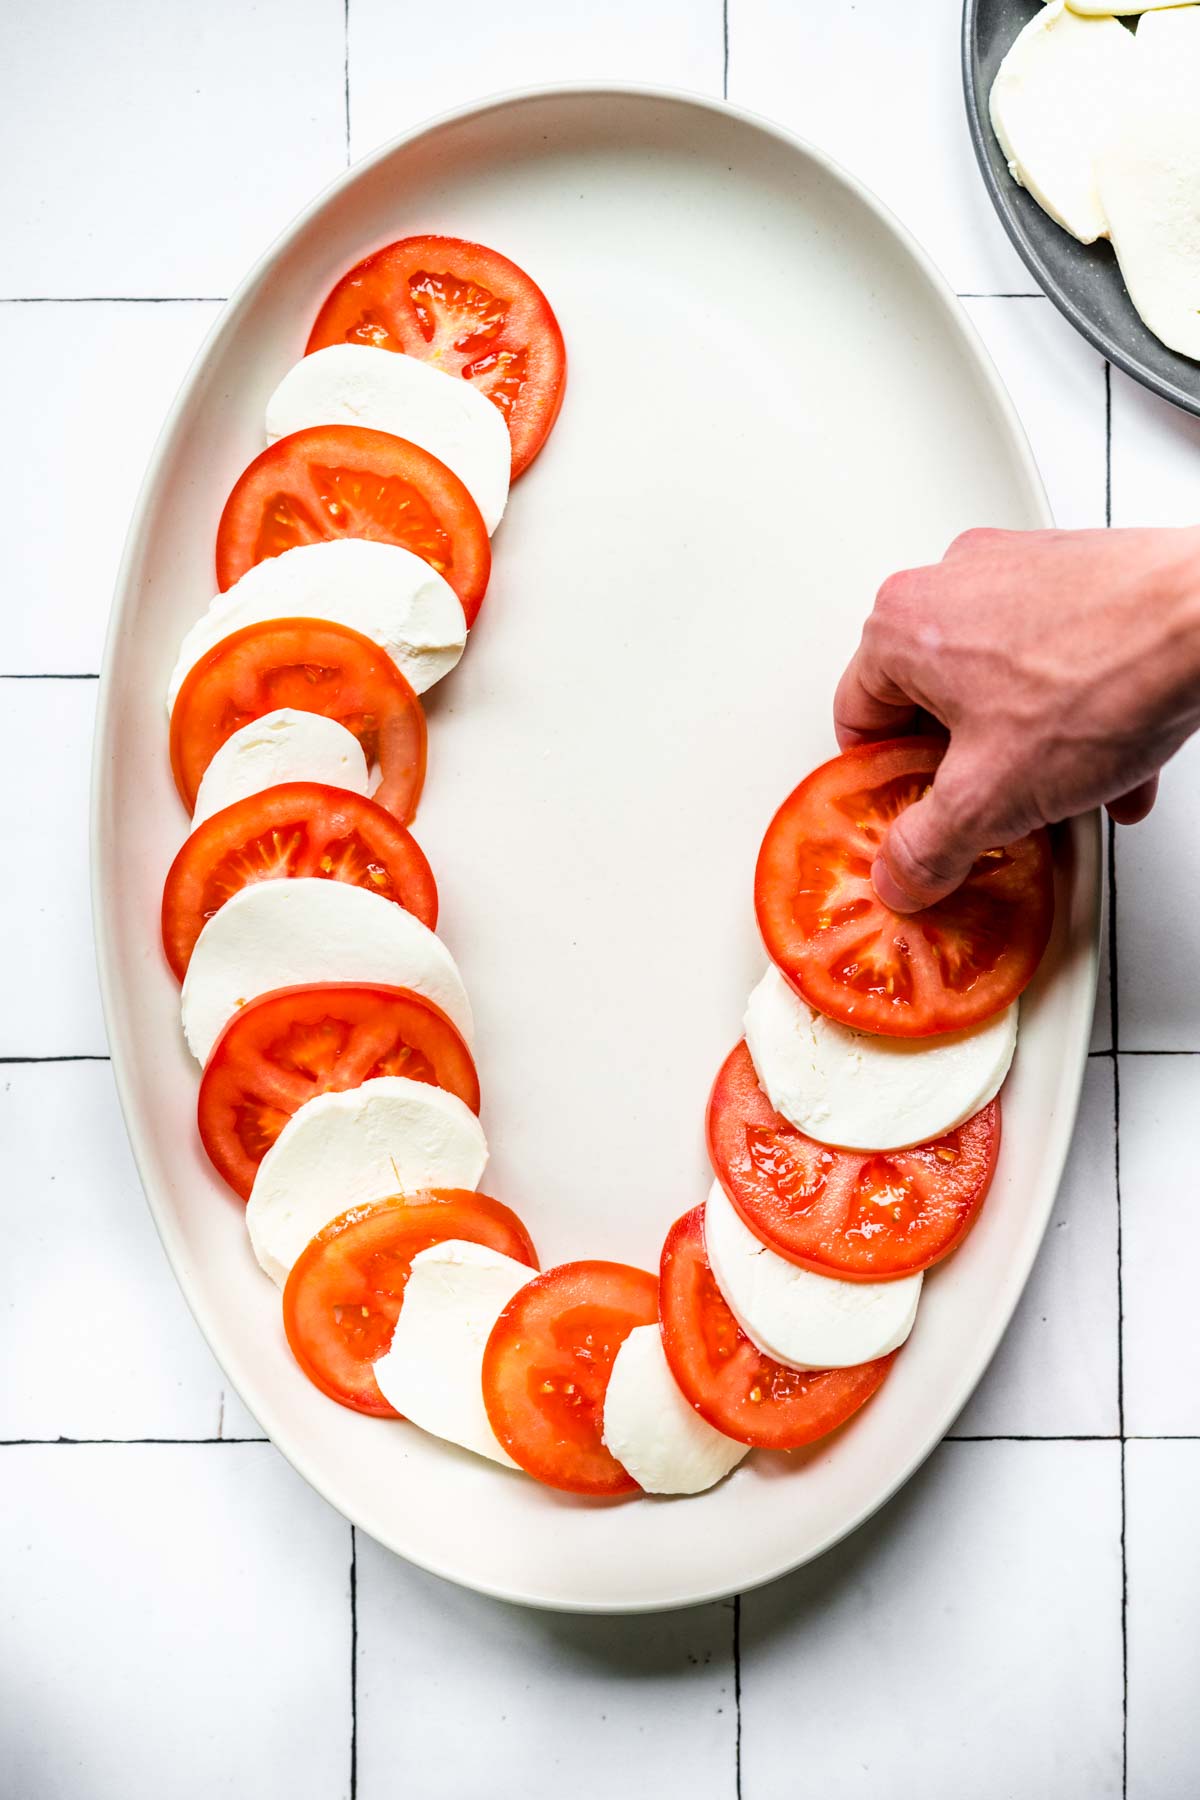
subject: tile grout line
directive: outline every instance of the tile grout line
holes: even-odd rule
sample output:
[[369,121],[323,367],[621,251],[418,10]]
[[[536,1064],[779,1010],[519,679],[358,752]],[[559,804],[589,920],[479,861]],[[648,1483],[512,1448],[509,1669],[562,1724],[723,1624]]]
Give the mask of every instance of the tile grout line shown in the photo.
[[742,1712],[741,1689],[741,1594],[736,1594],[733,1601],[733,1659],[735,1715],[735,1800],[742,1800]]
[[[76,1438],[64,1436],[0,1439],[0,1449],[26,1447],[188,1446],[256,1444],[269,1444],[271,1440],[264,1434],[257,1436],[166,1437],[156,1436],[132,1438]],[[1044,1444],[1087,1442],[1200,1442],[1200,1433],[1127,1434],[1123,1439],[1118,1433],[1103,1434],[947,1434],[942,1443],[991,1443],[1006,1442]]]
[[350,97],[349,22],[349,10],[350,0],[343,0],[343,25],[344,43],[343,66],[345,138],[345,154],[347,169],[351,164],[351,122]]
[[[1114,1170],[1116,1209],[1116,1270],[1118,1315],[1117,1374],[1118,1424],[1119,1434],[1122,1697],[1121,1796],[1128,1795],[1128,1571],[1127,1544],[1126,1437],[1124,1354],[1123,1242],[1121,1175],[1120,1112],[1119,959],[1117,920],[1116,827],[1110,817],[1107,822],[1107,870],[1109,893],[1108,944],[1113,1080]],[[1112,528],[1112,366],[1105,360],[1105,527]]]
[[357,1546],[356,1527],[351,1523],[350,1598],[350,1631],[351,1639],[350,1662],[350,1702],[351,1720],[349,1800],[356,1800],[357,1788],[357,1654],[358,1639],[357,1618]]
[[228,296],[199,296],[115,295],[67,296],[30,295],[26,296],[0,296],[0,305],[118,304],[224,304]]
[[[734,1800],[742,1800],[742,1718],[741,1663],[741,1619],[742,1595],[734,1594],[732,1612],[732,1650],[734,1690],[735,1736],[734,1745]],[[722,97],[727,100],[729,93],[729,63],[730,47],[729,14],[730,0],[722,0]]]
[[217,1436],[199,1437],[86,1438],[74,1438],[62,1436],[55,1438],[28,1438],[0,1439],[0,1448],[35,1447],[170,1446],[199,1446],[218,1445],[269,1444],[270,1440],[265,1435],[257,1437],[250,1436],[232,1437]]

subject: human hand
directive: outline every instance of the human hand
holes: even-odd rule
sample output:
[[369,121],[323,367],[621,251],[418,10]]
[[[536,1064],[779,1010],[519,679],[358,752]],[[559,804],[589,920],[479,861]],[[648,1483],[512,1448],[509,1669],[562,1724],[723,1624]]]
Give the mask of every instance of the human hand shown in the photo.
[[949,731],[949,744],[931,789],[893,823],[873,869],[874,885],[884,903],[899,912],[914,912],[955,890],[980,852],[1102,803],[1120,824],[1143,819],[1154,803],[1158,771],[1200,723],[1200,529],[1113,531],[971,531],[956,539],[940,564],[897,573],[884,582],[833,704],[840,746],[912,732],[923,712]]

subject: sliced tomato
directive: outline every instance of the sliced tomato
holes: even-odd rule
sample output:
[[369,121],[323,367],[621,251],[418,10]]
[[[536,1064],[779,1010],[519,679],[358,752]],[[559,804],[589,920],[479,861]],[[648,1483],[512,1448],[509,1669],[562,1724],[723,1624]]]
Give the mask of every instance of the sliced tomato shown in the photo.
[[507,258],[483,246],[450,237],[420,236],[398,241],[363,259],[338,282],[322,306],[307,344],[307,353],[342,342],[373,346],[418,356],[450,374],[467,378],[499,407],[512,438],[514,479],[535,458],[557,418],[564,392],[566,360],[562,333],[547,300],[531,278]]
[[813,1009],[862,1031],[907,1038],[952,1032],[983,1021],[1007,1007],[1029,983],[1046,948],[1055,904],[1050,843],[1044,829],[982,854],[957,893],[915,915],[897,915],[881,904],[870,880],[871,867],[892,821],[927,790],[943,753],[941,743],[920,738],[856,746],[820,767],[797,787],[774,816],[763,841],[755,875],[755,906],[767,953]]
[[295,782],[280,785],[249,796],[211,816],[192,832],[175,858],[166,880],[162,905],[162,939],[172,971],[181,980],[202,927],[236,891],[255,882],[290,877],[327,879],[361,886],[401,905],[432,929],[437,920],[437,892],[433,874],[415,839],[389,812],[371,800],[345,790],[314,783]]
[[248,1199],[258,1165],[294,1112],[316,1094],[350,1089],[378,1076],[402,1076],[447,1089],[478,1113],[479,1085],[471,1055],[455,1026],[432,1002],[407,989],[367,983],[329,983],[278,989],[253,1000],[234,1014],[215,1044],[205,1068],[198,1101],[198,1131],[212,1165],[240,1196]]
[[170,719],[170,754],[176,785],[190,812],[205,770],[220,746],[239,728],[277,708],[288,707],[324,715],[342,724],[360,741],[369,767],[378,764],[383,778],[374,799],[404,825],[412,818],[425,780],[426,726],[420,702],[404,675],[380,647],[346,627],[315,619],[284,619],[250,625],[223,639],[195,664],[180,689]]
[[444,576],[461,600],[469,626],[477,613],[490,577],[490,540],[478,506],[460,479],[435,456],[405,439],[360,426],[330,425],[305,428],[276,441],[247,467],[231,491],[217,528],[216,565],[218,585],[224,592],[251,567],[296,546],[337,538],[357,538],[398,545],[418,555]]
[[781,1450],[795,1449],[829,1433],[851,1416],[883,1382],[898,1352],[852,1368],[798,1372],[768,1359],[742,1332],[718,1288],[707,1261],[703,1233],[703,1206],[679,1218],[668,1235],[661,1260],[660,1307],[665,1354],[679,1388],[698,1413],[717,1429],[736,1440],[754,1447]]
[[283,1320],[288,1342],[299,1365],[318,1388],[344,1406],[373,1416],[400,1417],[380,1391],[372,1366],[390,1347],[414,1256],[433,1245],[453,1238],[483,1245],[537,1269],[537,1255],[523,1224],[511,1210],[487,1196],[465,1190],[429,1190],[350,1210],[329,1224],[308,1244],[291,1269],[283,1294]]
[[714,1083],[707,1115],[708,1145],[714,1172],[745,1222],[760,1239],[796,1264],[843,1279],[875,1281],[910,1275],[939,1261],[958,1245],[975,1220],[991,1183],[1000,1143],[1000,1101],[994,1100],[961,1126],[934,1141],[908,1150],[873,1152],[834,1149],[812,1140],[775,1112],[758,1081],[747,1045],[742,1041],[727,1058]]
[[603,1261],[582,1261],[557,1266],[519,1290],[497,1320],[486,1346],[482,1368],[483,1398],[494,1434],[516,1462],[537,1479],[556,1488],[593,1495],[611,1495],[634,1491],[637,1485],[602,1443],[604,1398],[615,1355],[631,1330],[657,1320],[657,1285],[652,1274],[626,1265]]

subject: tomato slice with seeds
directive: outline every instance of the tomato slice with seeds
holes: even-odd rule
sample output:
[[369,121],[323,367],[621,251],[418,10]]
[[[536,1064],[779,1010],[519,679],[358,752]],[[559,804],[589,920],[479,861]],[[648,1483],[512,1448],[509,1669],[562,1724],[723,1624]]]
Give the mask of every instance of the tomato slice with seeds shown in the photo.
[[566,359],[562,332],[546,298],[530,277],[509,259],[480,245],[440,235],[402,239],[364,258],[338,282],[319,311],[305,353],[340,343],[362,344],[418,356],[450,374],[468,379],[498,407],[508,424],[513,449],[512,475],[516,478],[536,456],[557,418],[564,392]]
[[201,779],[216,750],[240,727],[282,706],[320,714],[338,721],[360,741],[369,768],[378,763],[383,778],[373,798],[404,825],[413,817],[424,782],[426,761],[426,725],[420,702],[404,675],[381,648],[347,627],[316,619],[281,619],[247,626],[220,641],[195,664],[180,689],[170,719],[170,755],[176,785],[189,811],[193,810]]
[[372,1365],[389,1350],[414,1256],[433,1245],[453,1238],[483,1245],[537,1269],[535,1249],[521,1221],[510,1209],[486,1195],[464,1190],[429,1190],[354,1209],[331,1222],[308,1244],[290,1271],[283,1295],[283,1318],[287,1339],[298,1364],[318,1388],[345,1407],[379,1417],[400,1417],[379,1390]]
[[497,1439],[519,1465],[538,1480],[561,1490],[594,1495],[613,1495],[636,1491],[637,1485],[602,1443],[604,1397],[615,1356],[631,1329],[657,1321],[657,1284],[652,1274],[626,1265],[604,1261],[580,1261],[557,1266],[521,1288],[499,1317],[489,1337],[482,1364],[483,1393],[489,1420]]
[[476,503],[462,481],[436,457],[410,441],[358,425],[325,425],[305,428],[276,441],[252,461],[233,487],[219,521],[216,548],[217,580],[224,592],[252,566],[294,547],[337,538],[356,538],[397,545],[417,554],[445,577],[462,602],[468,625],[474,621],[488,583],[491,557],[489,535]]
[[833,1149],[809,1138],[776,1112],[761,1087],[744,1040],[727,1058],[712,1089],[707,1116],[708,1147],[714,1171],[744,1221],[760,1239],[795,1264],[842,1279],[875,1281],[911,1275],[939,1261],[958,1245],[977,1216],[993,1177],[1000,1141],[1000,1102],[995,1099],[961,1126],[934,1141],[901,1151],[868,1152]]
[[922,738],[858,745],[823,765],[803,781],[780,807],[764,836],[756,870],[755,903],[760,931],[771,959],[812,1008],[857,1030],[905,1038],[950,1033],[988,1019],[1008,1006],[1029,983],[1046,948],[1054,915],[1053,871],[1048,834],[1043,829],[980,855],[959,891],[914,915],[897,915],[881,903],[870,880],[871,866],[892,821],[926,791],[945,749],[937,740]]
[[214,814],[191,833],[174,860],[165,883],[162,907],[162,939],[172,971],[181,981],[204,923],[240,888],[262,880],[296,877],[328,879],[361,886],[401,905],[431,929],[437,924],[437,890],[430,866],[414,838],[387,810],[365,797],[320,783],[285,783],[249,796]]
[[204,1070],[198,1101],[198,1131],[207,1154],[219,1174],[244,1199],[248,1199],[259,1164],[294,1111],[318,1094],[351,1089],[378,1076],[401,1076],[447,1089],[478,1114],[481,1097],[472,1056],[455,1026],[435,1004],[410,990],[372,983],[321,983],[275,990],[253,1000],[235,1013],[217,1040]]
[[742,1332],[715,1282],[704,1249],[702,1205],[680,1218],[668,1234],[661,1261],[660,1304],[664,1349],[677,1385],[697,1412],[719,1431],[754,1448],[793,1450],[822,1437],[844,1423],[880,1387],[899,1351],[857,1367],[799,1372],[768,1359]]

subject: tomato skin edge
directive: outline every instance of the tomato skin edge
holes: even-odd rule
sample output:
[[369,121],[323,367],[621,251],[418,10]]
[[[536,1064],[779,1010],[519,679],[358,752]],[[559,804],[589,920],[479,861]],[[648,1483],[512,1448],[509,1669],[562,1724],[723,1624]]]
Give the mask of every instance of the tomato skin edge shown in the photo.
[[[347,1409],[375,1417],[402,1420],[404,1416],[386,1400],[374,1379],[371,1364],[364,1365],[371,1386],[364,1383],[352,1393],[331,1383],[320,1363],[312,1357],[299,1328],[297,1295],[305,1278],[328,1246],[358,1225],[389,1215],[403,1216],[406,1206],[425,1211],[431,1203],[467,1204],[483,1202],[485,1215],[511,1235],[506,1253],[525,1261],[535,1274],[539,1267],[536,1250],[523,1222],[515,1212],[491,1196],[452,1190],[420,1190],[357,1206],[327,1222],[304,1249],[289,1273],[282,1297],[283,1324],[290,1351],[303,1374],[322,1393]],[[447,1221],[446,1239],[463,1236],[467,1241],[485,1243],[488,1236],[474,1237],[460,1216]]]
[[655,1319],[657,1315],[657,1280],[648,1272],[604,1259],[587,1259],[546,1269],[520,1289],[499,1315],[489,1335],[482,1362],[482,1383],[485,1405],[492,1431],[501,1445],[523,1471],[542,1484],[556,1490],[590,1497],[618,1499],[643,1492],[639,1485],[606,1449],[613,1471],[602,1480],[549,1472],[548,1465],[529,1455],[525,1441],[507,1428],[498,1391],[504,1389],[496,1371],[505,1347],[504,1338],[515,1317],[528,1306],[531,1292],[536,1296],[553,1291],[555,1280],[566,1271],[586,1270],[642,1277],[653,1284]]
[[876,1269],[859,1270],[805,1256],[764,1233],[762,1224],[745,1204],[734,1183],[728,1178],[718,1146],[717,1103],[730,1058],[726,1058],[719,1068],[711,1088],[705,1114],[705,1141],[710,1164],[716,1179],[745,1225],[764,1246],[794,1265],[813,1273],[843,1281],[870,1283],[904,1279],[937,1266],[958,1248],[972,1229],[990,1192],[998,1161],[1001,1142],[1003,1109],[998,1095],[986,1105],[994,1110],[995,1128],[991,1138],[988,1167],[972,1205],[953,1237],[931,1256],[900,1268],[885,1271]]
[[[685,1255],[698,1240],[702,1259],[711,1276],[704,1245],[703,1226],[703,1204],[690,1210],[674,1222],[665,1239],[660,1265],[660,1328],[664,1352],[672,1375],[683,1397],[698,1415],[724,1435],[751,1448],[786,1453],[816,1443],[840,1430],[870,1399],[889,1374],[899,1350],[855,1369],[811,1372],[814,1376],[825,1374],[845,1376],[860,1374],[865,1391],[843,1415],[826,1424],[818,1420],[815,1427],[781,1438],[778,1430],[748,1431],[729,1415],[725,1415],[694,1379],[682,1355],[676,1338],[685,1334],[677,1331],[673,1322],[674,1307],[670,1297],[670,1267],[681,1252]],[[748,1345],[750,1341],[734,1322],[739,1341]]]
[[[1030,888],[1030,902],[1023,915],[1032,928],[1014,943],[1019,954],[998,996],[985,980],[974,1003],[943,990],[943,1007],[928,1007],[926,1016],[894,1007],[886,1014],[872,996],[861,997],[852,1008],[840,1011],[833,982],[820,983],[821,963],[817,954],[807,954],[792,964],[782,943],[777,888],[787,888],[782,869],[797,833],[788,827],[795,815],[814,803],[828,805],[830,796],[821,793],[823,783],[834,793],[847,784],[836,780],[834,773],[861,764],[866,774],[878,777],[881,760],[892,759],[912,772],[927,767],[932,778],[948,747],[943,737],[915,734],[856,744],[812,769],[774,809],[761,841],[754,872],[753,903],[760,935],[768,957],[798,997],[818,1013],[862,1034],[909,1039],[937,1038],[985,1022],[1017,999],[1036,974],[1050,939],[1055,911],[1053,858],[1048,831],[1043,826],[1012,842],[1034,847],[1041,885]],[[954,903],[958,892],[904,920],[913,923]],[[893,915],[874,897],[879,914],[900,921]],[[805,982],[806,968],[813,980]]]

